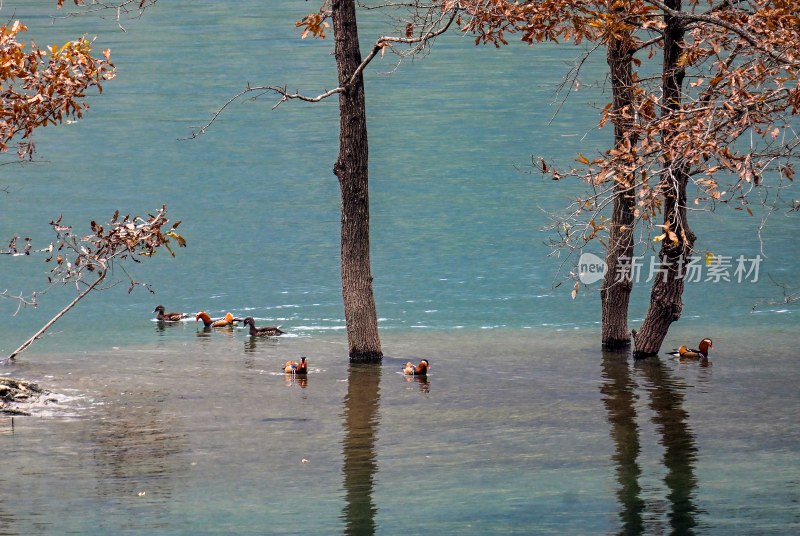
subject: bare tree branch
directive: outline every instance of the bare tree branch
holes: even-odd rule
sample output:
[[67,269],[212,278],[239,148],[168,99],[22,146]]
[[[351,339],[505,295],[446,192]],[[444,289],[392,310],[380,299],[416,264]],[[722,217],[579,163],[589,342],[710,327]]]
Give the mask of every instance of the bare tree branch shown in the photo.
[[[169,226],[165,205],[159,210],[145,218],[127,216],[120,218],[117,211],[106,228],[92,220],[90,225],[91,235],[81,237],[75,234],[70,226],[63,225],[60,218],[50,222],[57,237],[54,247],[48,248],[49,256],[45,262],[55,261],[47,281],[51,284],[74,284],[80,293],[68,305],[8,357],[13,359],[37,340],[40,336],[90,292],[99,289],[112,269],[125,260],[140,262],[136,257],[153,255],[163,246],[174,256],[170,243],[174,240],[181,248],[186,245],[185,239],[175,231],[181,222]],[[130,281],[129,292],[142,284],[134,280],[123,267],[123,271]],[[32,300],[14,297],[21,307],[26,304],[35,305],[35,294]],[[94,279],[90,284],[86,280],[91,273]]]
[[458,13],[457,9],[452,11],[444,13],[430,25],[429,30],[422,35],[414,37],[382,36],[378,38],[369,53],[364,58],[347,82],[330,90],[325,91],[315,96],[309,96],[298,92],[290,93],[285,86],[252,86],[248,83],[245,89],[234,95],[217,110],[212,115],[208,122],[192,131],[190,135],[179,140],[190,140],[206,133],[219,117],[230,105],[244,96],[253,93],[260,93],[252,98],[257,98],[266,93],[273,93],[279,95],[281,99],[273,106],[273,110],[284,102],[291,100],[299,100],[312,103],[319,102],[332,96],[347,91],[363,73],[366,68],[380,53],[382,57],[386,50],[394,44],[418,45],[416,51],[432,40],[446,32],[451,26]]
[[[107,2],[99,0],[93,0],[88,4],[83,0],[73,0],[75,7],[72,11],[66,11],[62,16],[52,16],[53,19],[76,17],[83,16],[89,14],[99,14],[110,11],[114,13],[114,17],[117,24],[120,29],[124,32],[127,30],[122,26],[122,19],[126,17],[133,19],[142,17],[146,9],[155,5],[158,0],[125,0],[113,2]],[[58,8],[61,9],[66,0],[58,0]]]
[[7,360],[14,360],[17,356],[31,345],[53,325],[70,310],[82,299],[98,286],[106,277],[107,272],[100,271],[96,280],[79,294],[63,309],[58,313],[39,330],[8,356]]

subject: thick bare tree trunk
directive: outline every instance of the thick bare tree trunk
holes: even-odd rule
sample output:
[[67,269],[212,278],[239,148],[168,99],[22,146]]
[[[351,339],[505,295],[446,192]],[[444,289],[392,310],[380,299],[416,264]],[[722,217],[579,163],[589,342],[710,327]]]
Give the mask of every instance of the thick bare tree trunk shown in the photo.
[[[629,269],[634,250],[633,231],[635,202],[634,187],[634,177],[630,176],[615,176],[613,213],[610,221],[609,240],[606,262],[608,270],[605,275],[600,293],[602,310],[602,347],[610,349],[630,346],[630,332],[628,326],[628,307],[633,284],[632,277],[620,277],[626,266],[619,264],[627,260]],[[607,59],[610,69],[613,99],[612,111],[618,113],[633,102],[633,90],[632,57],[630,35],[610,42],[607,53]],[[620,146],[628,139],[633,146],[636,142],[636,138],[630,127],[632,119],[623,119],[617,114],[614,124],[614,138],[615,146]],[[634,114],[627,114],[632,118]]]
[[[664,237],[659,255],[661,273],[655,278],[651,293],[650,305],[641,328],[635,338],[634,357],[645,357],[657,354],[668,332],[671,323],[679,319],[683,310],[682,296],[684,288],[684,269],[693,251],[695,237],[688,224],[686,206],[686,191],[688,180],[686,165],[667,157],[666,168],[670,171],[662,180],[661,185],[664,197],[664,224],[673,232],[677,242]],[[665,13],[663,84],[664,114],[672,113],[680,108],[683,82],[685,72],[679,63],[685,31],[681,22]],[[681,0],[666,0],[666,4],[673,10],[681,10]],[[664,137],[667,141],[677,133],[664,132]]]
[[377,324],[377,315],[373,291],[370,258],[368,171],[368,142],[366,122],[366,111],[363,76],[359,75],[352,84],[347,83],[362,61],[359,44],[354,0],[334,0],[331,6],[339,84],[346,89],[339,95],[340,115],[340,152],[333,169],[340,182],[342,204],[341,211],[341,266],[343,298],[348,339],[350,361],[381,361],[382,353]]

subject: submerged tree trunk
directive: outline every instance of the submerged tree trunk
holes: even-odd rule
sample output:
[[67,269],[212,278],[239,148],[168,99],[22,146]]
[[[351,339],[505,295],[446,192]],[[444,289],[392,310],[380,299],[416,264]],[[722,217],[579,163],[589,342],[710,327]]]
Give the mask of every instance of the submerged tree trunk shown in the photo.
[[[665,168],[668,172],[662,180],[661,185],[664,198],[664,221],[666,237],[662,241],[659,257],[659,273],[653,283],[649,308],[641,328],[635,338],[634,357],[645,357],[657,354],[667,334],[671,323],[679,319],[683,310],[682,296],[684,288],[684,272],[693,250],[695,237],[688,224],[686,206],[688,175],[688,166],[679,159],[665,154]],[[663,114],[673,113],[680,108],[685,70],[679,63],[685,31],[680,21],[665,13],[663,80]],[[681,9],[681,0],[665,0],[666,5],[677,12]],[[665,132],[664,137],[667,141],[677,133]]]
[[377,324],[377,315],[373,291],[370,258],[368,171],[368,143],[366,121],[366,110],[363,77],[360,73],[352,84],[347,84],[362,60],[359,44],[354,0],[334,0],[331,6],[339,84],[346,89],[339,94],[340,116],[340,149],[338,158],[334,166],[334,172],[340,182],[342,204],[341,209],[341,267],[343,299],[348,338],[349,354],[351,361],[381,361],[382,353]]
[[[619,175],[614,178],[614,195],[613,212],[610,222],[608,250],[606,258],[607,270],[600,293],[602,310],[602,347],[610,349],[630,346],[630,332],[628,326],[628,306],[633,283],[629,269],[634,250],[633,239],[634,209],[635,211],[634,177],[629,175]],[[631,128],[633,114],[627,114],[632,119],[623,119],[621,111],[632,104],[634,85],[632,69],[632,56],[630,34],[609,42],[607,54],[613,94],[612,111],[615,115],[614,126],[614,140],[615,148],[621,146],[628,140],[632,146],[636,144],[636,135]]]

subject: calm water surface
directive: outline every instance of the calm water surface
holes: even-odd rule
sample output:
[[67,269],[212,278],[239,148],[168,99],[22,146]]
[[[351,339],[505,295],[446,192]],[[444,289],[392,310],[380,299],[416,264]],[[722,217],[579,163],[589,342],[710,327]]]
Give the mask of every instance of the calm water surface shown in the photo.
[[[373,272],[386,360],[378,368],[348,366],[339,277],[339,191],[331,169],[337,153],[336,103],[274,105],[270,97],[234,104],[206,137],[179,142],[246,83],[286,84],[312,93],[335,85],[330,41],[299,41],[295,25],[312,3],[288,1],[224,3],[200,0],[184,5],[164,2],[121,32],[114,21],[91,18],[57,20],[26,2],[4,1],[0,15],[23,18],[40,46],[83,34],[98,35],[97,48],[111,47],[119,73],[81,121],[41,132],[37,164],[1,167],[0,240],[29,235],[37,246],[51,241],[47,222],[61,215],[78,228],[119,211],[141,214],[167,203],[190,247],[129,268],[135,279],[153,284],[155,295],[123,283],[86,299],[2,374],[35,380],[57,394],[31,418],[0,418],[0,534],[291,534],[545,533],[560,534],[790,534],[799,530],[797,309],[782,300],[800,286],[796,267],[800,255],[790,189],[758,240],[759,217],[726,210],[692,214],[699,253],[764,258],[758,282],[700,282],[687,285],[683,318],[670,331],[665,348],[713,337],[712,367],[662,359],[640,363],[598,350],[599,312],[596,284],[571,300],[559,258],[548,257],[548,214],[569,202],[581,189],[527,173],[532,154],[572,165],[577,151],[589,155],[606,149],[611,132],[593,129],[604,103],[604,57],[585,63],[579,90],[559,109],[558,83],[578,53],[571,47],[483,49],[456,35],[440,41],[427,58],[396,66],[387,58],[368,72]],[[252,341],[241,331],[205,333],[193,322],[159,327],[149,313],[160,302],[169,309],[256,316],[259,324],[279,323],[291,334],[274,341]],[[11,301],[0,301],[0,351],[9,354],[73,296],[71,288],[49,288],[36,309],[15,310]],[[47,266],[40,257],[0,257],[0,291],[44,290]],[[308,355],[313,369],[305,383],[278,374],[283,360]],[[434,364],[428,381],[408,380],[398,373],[405,361],[425,356]],[[634,326],[646,312],[649,283],[634,291],[631,309]],[[363,42],[386,31],[379,16],[364,21]]]
[[[596,352],[593,337],[582,333],[493,332],[427,335],[413,339],[387,337],[389,354],[379,366],[348,366],[344,341],[337,337],[287,337],[273,341],[252,341],[242,332],[205,333],[192,325],[168,328],[159,344],[93,355],[51,354],[18,364],[5,372],[37,380],[64,395],[40,410],[40,416],[0,420],[3,447],[0,493],[2,534],[118,533],[207,534],[245,533],[308,534],[419,533],[433,531],[450,534],[617,533],[788,534],[798,527],[798,411],[796,353],[781,348],[769,361],[754,365],[752,343],[731,333],[738,346],[713,359],[710,367],[659,358],[632,363],[626,355]],[[404,378],[399,372],[407,358],[423,347],[433,366],[428,379]],[[308,353],[312,365],[307,380],[292,379],[279,372],[282,360]]]

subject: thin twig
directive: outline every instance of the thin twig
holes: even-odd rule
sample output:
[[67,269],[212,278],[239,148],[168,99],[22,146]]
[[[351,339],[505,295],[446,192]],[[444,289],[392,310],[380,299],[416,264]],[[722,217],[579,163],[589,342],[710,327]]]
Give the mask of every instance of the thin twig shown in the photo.
[[89,286],[77,296],[63,309],[57,314],[38,331],[7,357],[8,360],[14,360],[18,354],[25,350],[34,342],[58,320],[63,316],[104,280],[107,273],[108,272],[104,270],[99,273],[96,281]]

